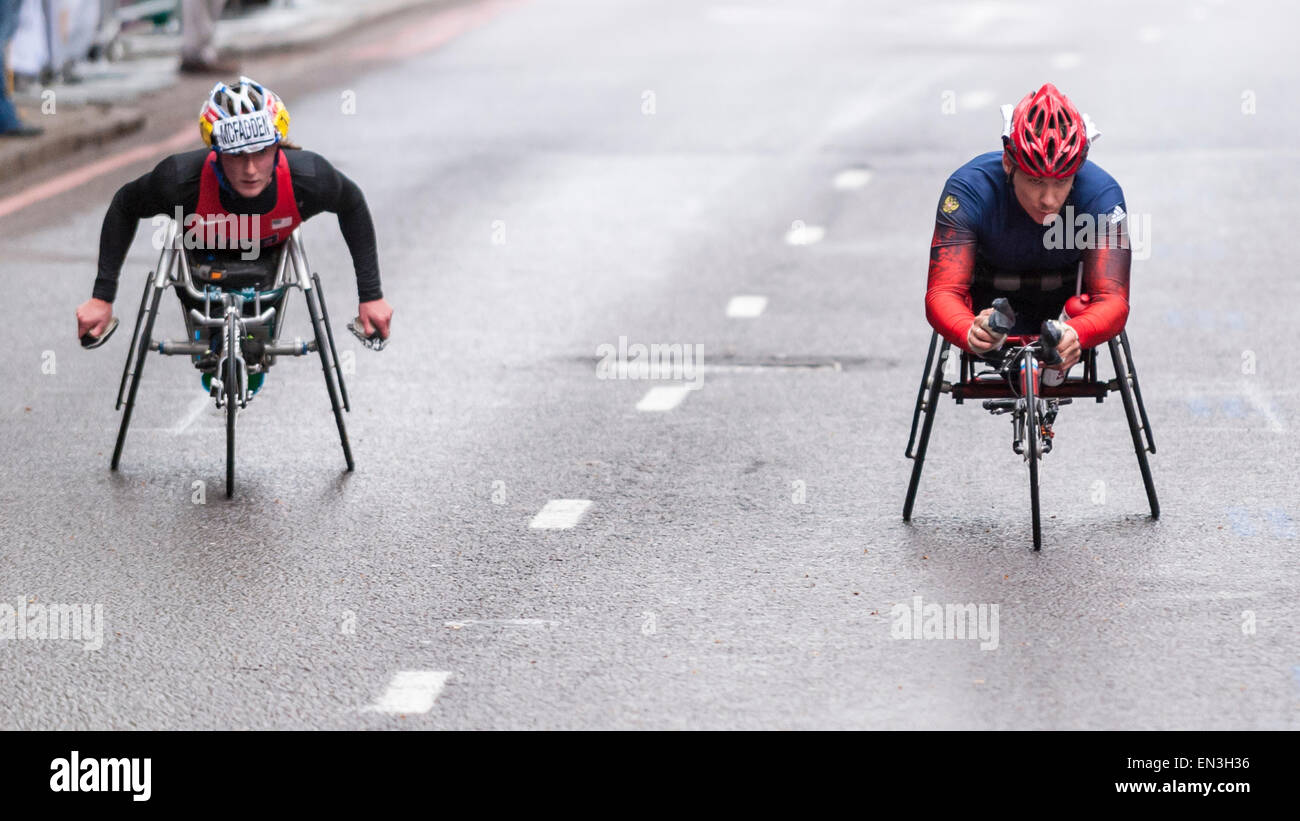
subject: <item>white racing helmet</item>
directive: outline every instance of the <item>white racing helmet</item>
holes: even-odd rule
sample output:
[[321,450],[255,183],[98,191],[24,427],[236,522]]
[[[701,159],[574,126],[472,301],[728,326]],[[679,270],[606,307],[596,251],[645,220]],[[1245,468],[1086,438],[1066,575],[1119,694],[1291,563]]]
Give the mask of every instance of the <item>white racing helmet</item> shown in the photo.
[[290,119],[286,108],[280,98],[267,88],[245,76],[241,76],[239,82],[231,85],[219,82],[213,88],[200,111],[199,122],[200,134],[205,144],[221,153],[245,153],[254,152],[285,139],[288,132]]

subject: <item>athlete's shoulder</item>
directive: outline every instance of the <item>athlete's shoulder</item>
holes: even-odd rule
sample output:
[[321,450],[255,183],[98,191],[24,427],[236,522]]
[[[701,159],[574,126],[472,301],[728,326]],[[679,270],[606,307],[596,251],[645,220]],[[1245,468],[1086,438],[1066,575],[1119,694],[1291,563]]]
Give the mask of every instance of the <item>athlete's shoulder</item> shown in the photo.
[[1003,152],[999,150],[982,153],[961,166],[950,175],[950,179],[957,179],[972,184],[995,184],[1005,179],[1005,171],[1002,165]]
[[991,200],[1005,185],[1006,174],[1001,161],[1002,151],[993,151],[979,155],[963,165],[951,174],[945,185],[945,190],[954,194],[964,193],[967,197],[980,202]]
[[203,166],[212,149],[201,148],[190,151],[173,154],[161,160],[154,169],[154,173],[160,175],[169,181],[179,184],[198,180],[201,175]]
[[1121,186],[1113,176],[1091,160],[1086,160],[1076,175],[1074,188],[1079,204],[1088,210],[1097,213],[1109,212],[1117,205],[1123,205],[1124,195]]
[[980,222],[986,209],[996,201],[1000,188],[1005,182],[1005,173],[1001,164],[1001,151],[995,151],[979,155],[963,165],[951,174],[945,183],[940,200],[938,217],[941,222],[951,222],[959,226],[972,227]]
[[318,176],[333,166],[320,154],[304,149],[294,148],[292,149],[282,149],[288,163],[291,174],[294,179]]

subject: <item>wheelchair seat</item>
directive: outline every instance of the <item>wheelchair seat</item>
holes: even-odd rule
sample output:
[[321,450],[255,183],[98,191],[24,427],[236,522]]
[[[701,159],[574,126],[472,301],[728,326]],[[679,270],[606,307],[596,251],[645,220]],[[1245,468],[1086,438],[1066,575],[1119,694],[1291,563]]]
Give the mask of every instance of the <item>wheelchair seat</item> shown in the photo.
[[217,250],[195,249],[186,252],[195,287],[201,290],[210,285],[229,291],[252,289],[264,291],[273,287],[281,256],[284,252],[285,244],[263,248],[257,257],[246,260],[240,250]]
[[[261,249],[261,253],[253,259],[244,259],[241,250],[186,249],[186,254],[193,286],[201,292],[213,287],[223,292],[242,292],[245,298],[242,307],[242,316],[251,318],[271,307],[276,308],[276,317],[270,325],[250,328],[244,351],[249,367],[250,390],[255,393],[261,385],[266,371],[276,361],[274,356],[260,353],[264,347],[276,341],[282,324],[287,287],[276,287],[276,277],[286,245],[282,244]],[[206,301],[197,298],[182,287],[176,287],[189,339],[209,345],[210,353],[192,356],[192,362],[203,374],[203,387],[206,392],[216,365],[221,333],[220,328],[199,326],[190,315],[191,309],[204,314]],[[220,309],[220,299],[215,306]]]

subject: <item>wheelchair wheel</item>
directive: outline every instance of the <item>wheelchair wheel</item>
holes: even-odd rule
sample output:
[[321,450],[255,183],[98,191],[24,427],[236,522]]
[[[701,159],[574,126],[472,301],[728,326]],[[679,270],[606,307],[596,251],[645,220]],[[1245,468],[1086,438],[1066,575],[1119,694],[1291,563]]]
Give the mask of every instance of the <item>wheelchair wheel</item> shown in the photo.
[[[927,356],[927,372],[923,378],[921,391],[918,398],[917,414],[924,414],[920,427],[920,436],[916,442],[915,451],[908,453],[914,460],[903,511],[903,522],[910,522],[921,475],[942,387],[944,369],[948,356],[953,355],[948,342],[944,341],[939,351],[933,370],[929,369],[931,356]],[[933,354],[935,342],[938,338],[937,334],[932,338],[931,355]],[[920,395],[925,397],[923,405],[920,400]]]
[[[1136,384],[1136,377],[1132,369],[1131,360],[1127,355],[1127,347],[1121,348],[1114,337],[1108,342],[1119,388],[1141,474],[1149,503],[1152,519],[1158,519],[1160,514],[1159,504],[1147,456],[1148,448],[1143,439],[1144,432],[1149,437],[1148,423],[1145,418],[1145,412],[1139,403],[1140,396],[1135,399],[1133,388]],[[1154,452],[1154,445],[1150,444],[1150,452]]]
[[324,377],[330,398],[340,440],[345,459],[346,469],[349,473],[354,470],[354,462],[342,413],[347,409],[346,394],[341,391],[343,383],[341,370],[337,364],[337,357],[332,344],[332,332],[329,328],[323,293],[318,275],[312,274],[313,287],[306,292],[306,300]]
[[118,469],[127,431],[129,426],[160,302],[163,289],[155,286],[152,271],[146,282],[137,319],[119,388],[117,407],[123,409],[123,395],[125,391],[124,411],[109,469],[114,471]]
[[238,325],[237,318],[232,314],[227,318],[225,373],[223,374],[226,406],[227,427],[226,497],[230,499],[233,495],[235,468],[235,428],[238,409],[238,364],[237,357],[239,352]]
[[1038,369],[1038,363],[1031,355],[1027,355],[1025,361],[1025,377],[1022,381],[1025,405],[1025,454],[1028,462],[1030,491],[1033,542],[1033,548],[1036,552],[1041,549],[1041,531],[1039,485],[1040,431],[1040,421],[1037,405],[1038,400],[1035,373]]

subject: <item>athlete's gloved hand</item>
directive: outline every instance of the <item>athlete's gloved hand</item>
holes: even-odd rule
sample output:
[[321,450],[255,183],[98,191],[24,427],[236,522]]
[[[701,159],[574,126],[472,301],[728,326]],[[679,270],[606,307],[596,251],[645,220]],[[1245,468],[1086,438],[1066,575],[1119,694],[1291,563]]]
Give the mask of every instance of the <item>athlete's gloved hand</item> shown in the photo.
[[367,336],[373,336],[377,330],[381,339],[388,339],[390,332],[390,326],[393,310],[383,298],[365,302],[359,303],[358,316],[359,324]]
[[983,354],[1000,347],[1006,339],[1006,334],[994,334],[987,324],[987,318],[994,312],[994,308],[987,308],[980,312],[973,321],[968,331],[967,338],[967,347],[976,354]]
[[1077,332],[1069,324],[1061,323],[1063,334],[1062,338],[1057,347],[1057,352],[1061,359],[1060,364],[1051,367],[1064,373],[1081,359],[1081,348]]
[[89,332],[97,338],[102,335],[112,319],[112,303],[100,299],[91,298],[79,306],[76,311],[77,325],[77,335],[80,339]]

